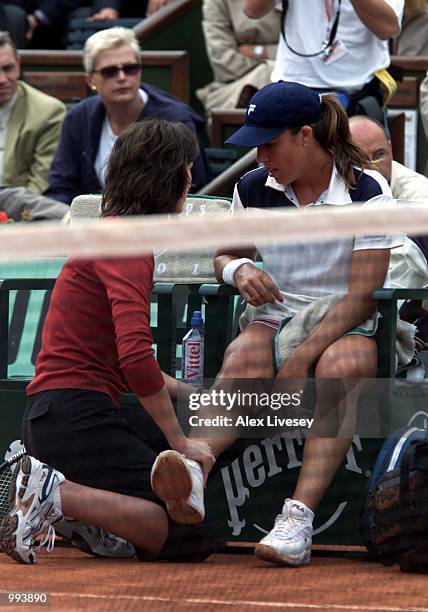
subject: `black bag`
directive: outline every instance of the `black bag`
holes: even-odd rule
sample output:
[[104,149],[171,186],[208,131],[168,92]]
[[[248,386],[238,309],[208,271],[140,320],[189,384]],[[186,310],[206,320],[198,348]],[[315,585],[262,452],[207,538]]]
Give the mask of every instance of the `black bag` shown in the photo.
[[399,563],[401,571],[421,573],[428,572],[428,430],[412,427],[397,432],[386,440],[378,456],[367,490],[363,508],[361,526],[364,542],[372,558],[384,563]]
[[365,115],[374,119],[383,125],[385,120],[385,114],[383,108],[383,94],[380,82],[375,76],[371,81],[364,85],[363,88],[350,95],[349,106],[347,112],[348,116],[359,115]]

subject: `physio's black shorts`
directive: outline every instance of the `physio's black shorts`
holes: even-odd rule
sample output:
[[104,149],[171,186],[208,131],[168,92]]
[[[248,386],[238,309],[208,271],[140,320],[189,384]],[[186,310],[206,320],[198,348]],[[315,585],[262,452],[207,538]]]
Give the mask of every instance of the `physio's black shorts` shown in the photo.
[[[74,389],[42,391],[29,397],[23,420],[23,442],[28,452],[40,460],[63,472],[67,479],[88,486],[146,499],[163,506],[163,502],[152,492],[150,481],[151,468],[158,453],[168,448],[167,442],[153,420],[139,404],[123,406],[118,410],[108,395],[99,392]],[[211,528],[204,523],[192,526],[177,525],[170,521],[169,535],[164,548],[159,555],[149,557],[176,560],[202,560],[218,548]],[[144,551],[136,551],[139,558],[149,558]],[[201,556],[202,550],[207,554]]]

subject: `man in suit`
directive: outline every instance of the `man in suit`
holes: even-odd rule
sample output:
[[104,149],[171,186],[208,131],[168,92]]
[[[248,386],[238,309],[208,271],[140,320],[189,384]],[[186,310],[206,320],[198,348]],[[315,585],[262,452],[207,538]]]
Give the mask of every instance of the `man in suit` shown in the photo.
[[40,195],[47,187],[47,175],[59,140],[61,127],[65,114],[65,107],[63,103],[43,93],[19,80],[20,62],[14,45],[8,33],[0,31],[0,211],[5,211],[8,217],[18,221],[25,217],[29,220],[60,218],[65,214],[64,206]]
[[8,33],[0,31],[0,186],[22,186],[35,193],[42,193],[48,185],[47,176],[58,143],[66,109],[62,102],[35,89],[19,79],[20,65],[19,57]]

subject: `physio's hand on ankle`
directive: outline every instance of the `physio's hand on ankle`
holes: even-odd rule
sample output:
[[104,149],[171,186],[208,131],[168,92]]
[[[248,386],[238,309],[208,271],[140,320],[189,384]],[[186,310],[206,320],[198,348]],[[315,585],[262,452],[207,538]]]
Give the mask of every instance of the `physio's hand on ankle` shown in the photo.
[[215,458],[209,445],[203,441],[190,438],[186,438],[186,443],[185,448],[182,452],[186,457],[188,459],[194,460],[200,464],[204,475],[204,484],[206,484],[207,478],[215,462]]

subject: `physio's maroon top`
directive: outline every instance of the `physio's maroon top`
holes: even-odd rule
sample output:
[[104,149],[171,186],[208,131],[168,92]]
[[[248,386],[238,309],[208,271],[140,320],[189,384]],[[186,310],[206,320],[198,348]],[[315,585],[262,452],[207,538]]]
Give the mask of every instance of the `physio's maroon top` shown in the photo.
[[150,329],[150,302],[154,261],[152,254],[133,258],[118,258],[91,260],[70,259],[65,264],[56,282],[43,330],[42,347],[37,359],[35,377],[26,390],[31,395],[44,390],[70,388],[99,391],[109,394],[115,404],[119,405],[119,395],[130,389],[138,396],[142,397],[151,395],[159,391],[165,383],[151,347],[153,341]]

